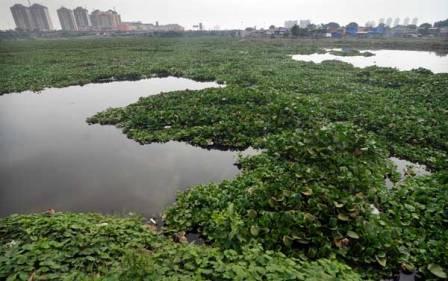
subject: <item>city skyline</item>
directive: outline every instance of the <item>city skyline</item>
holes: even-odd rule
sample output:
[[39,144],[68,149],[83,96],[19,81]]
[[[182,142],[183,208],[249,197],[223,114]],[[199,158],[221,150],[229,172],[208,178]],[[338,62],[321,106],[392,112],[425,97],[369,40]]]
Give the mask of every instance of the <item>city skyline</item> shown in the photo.
[[[200,22],[204,23],[206,30],[219,25],[221,29],[242,28],[250,26],[267,27],[272,24],[282,26],[286,20],[295,20],[310,19],[312,23],[326,23],[334,21],[344,25],[352,21],[362,24],[373,20],[378,22],[379,18],[419,18],[419,24],[426,22],[431,23],[448,18],[448,1],[434,0],[426,1],[424,6],[417,0],[408,1],[398,0],[391,3],[384,0],[368,0],[364,1],[342,0],[337,2],[320,0],[314,1],[302,1],[280,0],[275,2],[248,0],[243,3],[233,0],[224,1],[218,0],[211,1],[199,0],[192,0],[187,3],[171,0],[167,0],[162,3],[139,0],[130,0],[125,2],[116,0],[77,0],[73,1],[65,0],[44,0],[31,2],[47,6],[55,29],[61,29],[56,10],[63,6],[72,10],[79,6],[87,8],[91,12],[97,9],[102,10],[116,9],[121,15],[123,21],[139,21],[151,23],[158,21],[162,23],[178,23],[189,29]],[[27,6],[27,1],[3,0],[0,6],[0,29],[15,29],[15,24],[9,8],[15,4],[22,4]]]

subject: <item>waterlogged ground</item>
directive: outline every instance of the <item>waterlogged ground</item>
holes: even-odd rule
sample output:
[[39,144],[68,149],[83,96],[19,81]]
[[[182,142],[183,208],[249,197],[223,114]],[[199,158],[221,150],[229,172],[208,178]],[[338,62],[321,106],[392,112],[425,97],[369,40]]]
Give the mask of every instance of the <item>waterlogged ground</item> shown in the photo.
[[[329,53],[319,53],[303,55],[293,55],[294,60],[319,63],[328,60],[336,60],[346,62],[358,67],[363,68],[371,66],[388,67],[396,68],[403,71],[420,68],[425,68],[435,73],[448,73],[448,55],[437,54],[436,52],[400,50],[363,50],[374,54],[374,56],[364,57],[366,56],[342,56]],[[330,51],[334,50],[339,51],[342,49],[326,49],[326,51]]]
[[27,92],[0,96],[0,200],[0,217],[15,213],[40,212],[49,208],[66,211],[79,211],[118,214],[126,213],[131,211],[150,216],[159,214],[163,208],[174,201],[176,192],[190,186],[202,183],[217,182],[234,177],[238,172],[235,162],[237,153],[203,149],[179,142],[172,142],[142,146],[132,140],[127,139],[119,130],[111,126],[88,125],[85,120],[95,113],[106,108],[124,106],[137,101],[139,97],[157,94],[161,92],[181,90],[196,90],[211,87],[220,87],[215,83],[202,83],[180,78],[157,78],[131,82],[117,82],[101,84],[90,84],[82,87],[76,86],[58,89],[46,89],[39,93]]

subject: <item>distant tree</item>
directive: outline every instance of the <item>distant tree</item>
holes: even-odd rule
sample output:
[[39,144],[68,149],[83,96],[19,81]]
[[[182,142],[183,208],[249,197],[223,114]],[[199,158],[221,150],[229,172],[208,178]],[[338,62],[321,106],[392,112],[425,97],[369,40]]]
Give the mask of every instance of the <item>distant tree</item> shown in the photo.
[[297,37],[299,36],[300,32],[300,27],[296,24],[291,28],[291,32],[292,36]]
[[355,35],[358,31],[358,27],[359,27],[357,23],[356,22],[353,22],[349,23],[346,27],[346,32],[353,35],[354,33]]
[[422,29],[428,29],[432,27],[433,26],[429,23],[424,23],[420,25],[419,28]]
[[355,22],[352,22],[350,23],[345,27],[348,28],[358,29],[359,25]]
[[334,22],[331,22],[325,25],[323,25],[324,28],[330,31],[334,31],[338,29],[339,27],[340,29],[340,25],[338,23]]
[[291,29],[291,35],[295,37],[305,37],[310,35],[310,34],[309,30],[305,28],[301,28],[297,25],[294,25]]
[[439,28],[444,27],[448,27],[448,18],[447,20],[441,21],[434,23],[434,27]]
[[412,29],[417,29],[417,25],[410,24],[412,25],[407,25],[407,28]]
[[270,25],[269,29],[272,30],[276,29],[275,28],[275,25]]
[[428,23],[424,23],[419,26],[418,33],[424,36],[429,34],[430,33],[429,29],[433,26],[432,25]]
[[305,28],[309,30],[313,30],[317,29],[317,26],[315,24],[310,24]]

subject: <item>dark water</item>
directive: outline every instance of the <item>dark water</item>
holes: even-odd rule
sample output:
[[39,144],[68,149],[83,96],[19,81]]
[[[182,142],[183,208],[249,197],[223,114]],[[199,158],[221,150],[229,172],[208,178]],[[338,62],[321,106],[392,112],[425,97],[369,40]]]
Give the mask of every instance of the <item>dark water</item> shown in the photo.
[[105,84],[91,84],[83,87],[77,86],[60,89],[48,89],[39,94],[28,92],[0,96],[0,217],[15,213],[39,212],[51,208],[64,211],[98,212],[120,214],[131,211],[148,216],[156,215],[175,200],[176,192],[196,184],[214,182],[232,178],[239,173],[234,164],[237,152],[210,151],[177,142],[162,144],[141,145],[129,139],[118,129],[112,126],[89,125],[85,122],[86,118],[109,107],[123,106],[136,101],[138,97],[151,95],[166,91],[189,89],[199,89],[219,86],[214,83],[198,83],[188,79],[168,78],[143,80],[135,82],[116,82]]

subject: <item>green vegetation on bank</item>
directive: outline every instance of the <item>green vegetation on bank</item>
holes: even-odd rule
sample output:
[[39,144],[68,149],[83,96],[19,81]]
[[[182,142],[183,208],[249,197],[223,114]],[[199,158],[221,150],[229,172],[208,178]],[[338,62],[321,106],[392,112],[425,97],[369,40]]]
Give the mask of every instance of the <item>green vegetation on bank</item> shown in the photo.
[[[209,148],[243,149],[251,146],[262,150],[260,155],[240,159],[242,174],[235,179],[217,184],[200,185],[180,194],[175,204],[166,211],[163,235],[152,233],[139,220],[75,214],[13,216],[0,220],[0,277],[10,276],[10,280],[20,279],[33,273],[45,279],[62,277],[107,280],[144,280],[164,276],[161,280],[318,280],[356,280],[362,277],[377,280],[400,270],[411,271],[416,269],[428,280],[446,277],[448,270],[448,140],[448,74],[434,74],[424,69],[402,72],[392,69],[374,67],[359,69],[345,63],[328,61],[321,64],[293,61],[290,54],[316,52],[325,47],[340,47],[345,44],[368,48],[392,45],[413,48],[427,45],[413,41],[362,40],[354,42],[332,41],[257,40],[251,41],[217,38],[166,39],[123,38],[122,39],[18,42],[5,42],[0,48],[0,87],[1,93],[54,86],[58,87],[110,79],[136,79],[153,76],[182,76],[201,81],[217,81],[226,83],[224,88],[174,92],[143,98],[127,107],[110,109],[90,117],[87,122],[116,125],[130,138],[142,143],[178,140]],[[396,156],[427,165],[434,172],[430,176],[408,179],[389,190],[385,187],[384,178],[397,179],[389,156]],[[211,245],[203,246],[176,244],[165,237],[178,232],[197,232]],[[447,50],[446,42],[438,42],[438,47]],[[55,261],[56,266],[46,264],[45,260]]]
[[253,70],[251,64],[261,64],[265,67],[265,75],[269,74],[270,66],[284,63],[289,58],[285,55],[313,52],[323,48],[394,49],[425,50],[448,54],[448,45],[446,39],[368,39],[314,40],[310,39],[290,40],[241,40],[224,37],[172,38],[154,38],[133,37],[129,38],[85,39],[0,41],[0,94],[30,90],[41,90],[46,87],[63,87],[101,81],[113,77],[120,79],[138,79],[143,76],[180,76],[197,80],[213,80],[231,82],[247,80]]
[[334,260],[324,259],[313,262],[298,258],[289,258],[279,252],[263,251],[258,245],[248,245],[239,252],[232,250],[222,250],[211,247],[175,243],[157,234],[140,219],[136,217],[122,218],[101,216],[94,214],[56,214],[16,215],[0,220],[0,279],[13,280],[118,280],[258,280],[262,279],[275,280],[361,280],[358,274],[352,271],[349,267]]
[[374,56],[376,55],[372,53],[367,51],[366,52],[362,52],[358,50],[352,49],[343,50],[345,49],[341,50],[330,50],[329,53],[338,56],[360,56],[369,57]]

